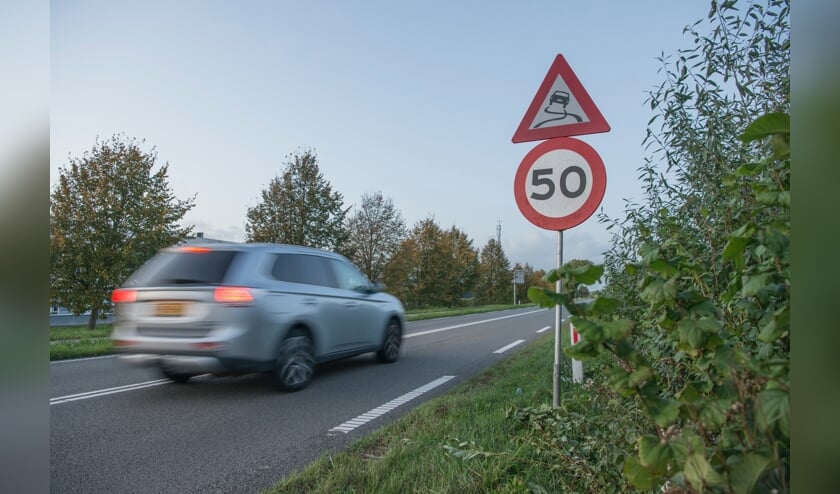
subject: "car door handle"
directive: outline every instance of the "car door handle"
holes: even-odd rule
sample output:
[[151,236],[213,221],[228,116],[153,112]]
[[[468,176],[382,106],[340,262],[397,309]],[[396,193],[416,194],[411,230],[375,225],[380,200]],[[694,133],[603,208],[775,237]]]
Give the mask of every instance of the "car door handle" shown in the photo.
[[349,302],[345,302],[345,306],[349,308],[354,308],[358,306],[359,305],[357,302],[347,301]]
[[308,305],[317,305],[317,299],[312,297],[307,297],[303,299],[303,304]]

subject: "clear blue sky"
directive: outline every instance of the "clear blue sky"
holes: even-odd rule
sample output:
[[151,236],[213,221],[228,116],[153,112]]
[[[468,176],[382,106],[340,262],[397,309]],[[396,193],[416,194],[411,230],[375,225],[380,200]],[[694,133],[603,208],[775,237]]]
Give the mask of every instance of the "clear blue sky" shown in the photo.
[[[409,227],[431,215],[444,229],[454,225],[468,234],[479,249],[494,235],[501,221],[503,246],[510,260],[549,270],[555,266],[556,234],[530,224],[519,211],[514,200],[513,178],[522,159],[538,142],[513,144],[511,138],[557,53],[562,53],[610,125],[611,132],[578,137],[597,149],[607,169],[607,190],[601,208],[613,218],[623,215],[625,199],[640,199],[637,169],[645,156],[641,144],[651,112],[644,104],[646,92],[661,82],[657,57],[692,45],[682,28],[706,16],[709,1],[459,1],[176,1],[81,1],[51,3],[51,68],[50,115],[51,185],[57,181],[59,167],[115,133],[145,140],[146,150],[156,146],[160,163],[169,162],[170,183],[178,197],[196,196],[196,205],[184,219],[211,238],[243,241],[246,209],[257,204],[262,189],[281,171],[287,155],[301,148],[315,148],[322,173],[349,205],[358,204],[364,192],[382,191],[400,209]],[[599,263],[609,244],[609,234],[594,216],[564,234],[564,259],[589,259]]]

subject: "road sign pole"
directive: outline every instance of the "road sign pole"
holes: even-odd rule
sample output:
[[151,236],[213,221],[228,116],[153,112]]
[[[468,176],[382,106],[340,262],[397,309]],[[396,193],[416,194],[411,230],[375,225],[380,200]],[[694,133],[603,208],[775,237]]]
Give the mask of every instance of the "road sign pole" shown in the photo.
[[[559,408],[561,399],[560,372],[561,331],[561,325],[562,303],[555,306],[555,345],[553,375],[553,408]],[[558,230],[557,235],[557,250],[556,255],[558,271],[562,265],[563,230]],[[560,294],[562,287],[561,280],[558,275],[556,283],[556,292]]]

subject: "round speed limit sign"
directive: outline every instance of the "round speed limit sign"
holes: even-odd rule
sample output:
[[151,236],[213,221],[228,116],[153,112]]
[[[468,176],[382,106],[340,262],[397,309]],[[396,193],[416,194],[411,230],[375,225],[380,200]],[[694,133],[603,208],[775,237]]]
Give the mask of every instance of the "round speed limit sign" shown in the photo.
[[606,174],[603,162],[593,148],[584,142],[577,139],[562,137],[543,142],[530,151],[525,157],[518,168],[514,183],[514,190],[516,202],[523,215],[532,223],[539,227],[555,231],[566,230],[578,225],[594,213],[604,197],[606,185]]

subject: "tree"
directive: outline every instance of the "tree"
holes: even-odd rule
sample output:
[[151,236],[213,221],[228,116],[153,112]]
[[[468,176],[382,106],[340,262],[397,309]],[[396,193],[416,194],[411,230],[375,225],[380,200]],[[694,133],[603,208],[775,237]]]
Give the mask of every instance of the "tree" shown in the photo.
[[479,258],[478,279],[475,294],[479,304],[503,304],[511,301],[513,296],[512,292],[513,274],[508,260],[500,243],[491,238],[481,251]]
[[553,288],[553,285],[545,281],[543,278],[546,274],[544,270],[535,270],[531,265],[527,263],[523,266],[519,263],[515,263],[513,270],[522,269],[524,273],[524,284],[516,286],[517,299],[520,303],[526,300],[530,301],[527,294],[530,287]]
[[115,135],[103,143],[97,139],[95,146],[81,158],[69,158],[69,165],[61,168],[59,180],[50,197],[51,300],[55,304],[66,307],[76,314],[91,310],[88,327],[93,328],[100,312],[110,307],[109,293],[158,250],[184,239],[192,230],[192,226],[183,228],[177,224],[194,205],[194,198],[182,200],[176,198],[168,183],[168,162],[154,171],[158,155],[154,147],[145,153],[136,140]]
[[288,156],[282,176],[275,177],[261,193],[262,201],[257,205],[247,210],[246,242],[272,242],[313,247],[336,251],[340,251],[344,248],[348,238],[348,233],[344,223],[349,208],[343,209],[343,196],[338,192],[333,192],[332,187],[320,171],[316,154],[311,149],[294,153]]
[[445,284],[447,298],[446,302],[449,307],[457,306],[466,293],[472,289],[478,277],[478,252],[473,246],[472,241],[466,234],[453,225],[443,236],[444,252],[448,255],[442,261],[448,261],[449,265],[445,272],[446,277]]
[[385,267],[397,251],[407,231],[404,221],[399,210],[396,209],[391,198],[384,198],[381,192],[370,194],[363,194],[359,209],[354,212],[347,221],[348,239],[346,250],[350,258],[370,280],[378,280],[382,279]]
[[433,218],[427,218],[417,223],[400,246],[397,252],[386,267],[384,277],[389,290],[411,307],[455,305],[474,283],[477,266],[477,255],[469,238],[454,226],[448,231],[443,231]]

